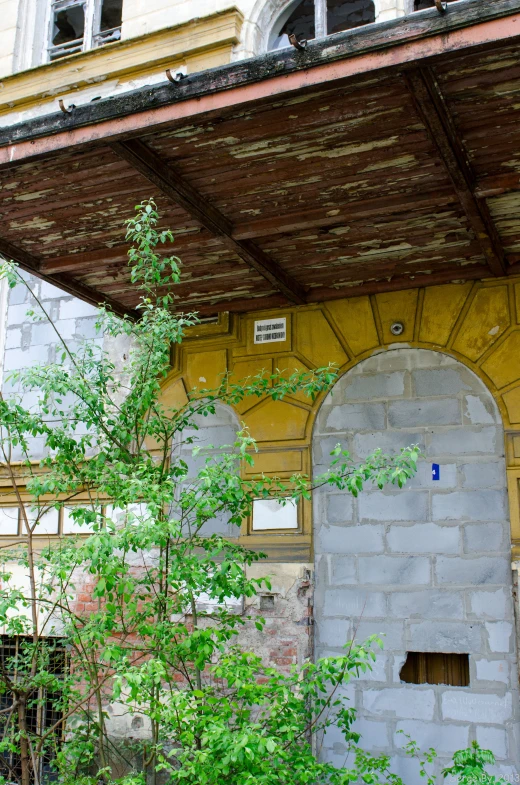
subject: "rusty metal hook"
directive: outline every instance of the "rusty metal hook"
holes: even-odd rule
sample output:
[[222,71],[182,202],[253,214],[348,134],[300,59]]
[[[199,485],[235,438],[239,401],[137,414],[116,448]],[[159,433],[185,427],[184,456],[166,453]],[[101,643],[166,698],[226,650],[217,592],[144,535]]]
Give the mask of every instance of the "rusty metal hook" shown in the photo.
[[305,49],[307,43],[307,39],[301,39],[299,40],[295,34],[292,33],[288,36],[290,44],[296,48],[296,49],[301,50]]
[[176,72],[174,76],[173,74],[172,76],[171,69],[166,69],[166,75],[169,81],[174,84],[180,82],[186,75],[179,71]]
[[435,0],[435,5],[438,11],[442,14],[446,12],[447,10],[447,2],[444,1],[446,0]]
[[74,108],[75,110],[75,106],[76,105],[72,104],[68,107],[66,107],[63,100],[59,98],[59,106],[62,112],[66,114],[71,114]]

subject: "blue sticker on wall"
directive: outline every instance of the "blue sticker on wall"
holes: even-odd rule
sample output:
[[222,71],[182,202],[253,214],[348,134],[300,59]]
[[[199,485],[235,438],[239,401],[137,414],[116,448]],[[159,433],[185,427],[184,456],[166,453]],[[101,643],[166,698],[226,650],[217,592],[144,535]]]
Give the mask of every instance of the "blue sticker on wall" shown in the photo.
[[436,481],[440,480],[440,465],[433,462],[432,467],[432,481]]

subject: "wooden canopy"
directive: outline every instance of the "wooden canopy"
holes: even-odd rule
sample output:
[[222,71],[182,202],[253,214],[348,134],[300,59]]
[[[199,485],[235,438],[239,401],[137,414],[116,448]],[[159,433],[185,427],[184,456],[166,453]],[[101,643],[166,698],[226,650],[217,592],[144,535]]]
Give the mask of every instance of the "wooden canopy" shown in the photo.
[[164,225],[176,231],[174,252],[183,260],[183,276],[177,290],[179,308],[209,314],[224,310],[248,310],[321,301],[364,293],[465,279],[507,275],[520,270],[520,0],[458,0],[443,15],[435,9],[312,42],[302,52],[292,48],[191,76],[177,83],[140,90],[37,119],[0,131],[0,252],[32,272],[93,303],[108,300],[118,312],[133,313],[137,300],[128,272],[123,225],[138,201],[152,195],[158,202]]

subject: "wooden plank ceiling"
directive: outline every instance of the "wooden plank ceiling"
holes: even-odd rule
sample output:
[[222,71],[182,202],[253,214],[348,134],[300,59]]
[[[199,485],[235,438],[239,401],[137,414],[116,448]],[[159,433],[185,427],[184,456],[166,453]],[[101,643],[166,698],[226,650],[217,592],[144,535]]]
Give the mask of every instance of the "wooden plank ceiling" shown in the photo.
[[138,300],[128,274],[123,226],[138,200],[153,196],[159,205],[163,225],[175,230],[174,252],[182,261],[182,280],[176,291],[178,308],[210,314],[223,310],[249,310],[291,303],[313,302],[375,291],[510,274],[520,268],[520,53],[517,45],[509,41],[440,56],[427,63],[377,71],[251,102],[116,139],[100,140],[0,169],[0,251],[25,267],[92,302],[108,299],[118,311],[132,312]]

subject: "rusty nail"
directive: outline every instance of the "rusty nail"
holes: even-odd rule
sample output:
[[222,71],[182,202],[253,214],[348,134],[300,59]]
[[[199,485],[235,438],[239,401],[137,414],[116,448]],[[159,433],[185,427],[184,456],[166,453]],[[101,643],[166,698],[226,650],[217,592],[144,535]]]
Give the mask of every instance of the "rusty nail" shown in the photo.
[[439,13],[445,13],[447,9],[447,2],[444,1],[446,0],[435,0],[435,5]]
[[295,48],[299,50],[303,50],[306,47],[307,43],[307,39],[303,39],[299,40],[298,39],[294,33],[289,34],[289,41]]

